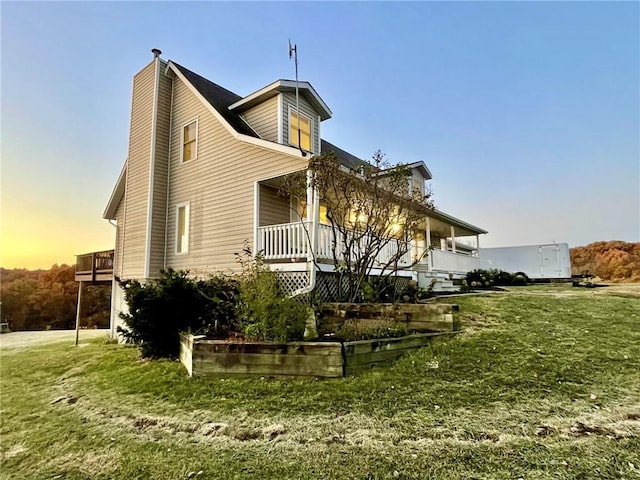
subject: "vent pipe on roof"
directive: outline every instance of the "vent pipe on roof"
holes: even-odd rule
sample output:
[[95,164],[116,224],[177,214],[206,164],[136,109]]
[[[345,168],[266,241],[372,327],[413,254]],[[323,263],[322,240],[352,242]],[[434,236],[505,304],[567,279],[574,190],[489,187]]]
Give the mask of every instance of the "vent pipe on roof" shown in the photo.
[[156,48],[154,48],[151,50],[154,59],[159,57],[162,53],[162,51]]

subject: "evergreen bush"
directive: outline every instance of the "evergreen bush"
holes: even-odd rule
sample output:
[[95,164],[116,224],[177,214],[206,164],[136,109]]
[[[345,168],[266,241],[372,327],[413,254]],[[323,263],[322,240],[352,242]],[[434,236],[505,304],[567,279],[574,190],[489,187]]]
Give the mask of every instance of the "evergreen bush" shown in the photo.
[[179,333],[183,331],[197,333],[225,335],[235,324],[237,320],[236,308],[238,291],[237,283],[225,277],[213,277],[208,280],[198,281],[188,277],[188,271],[177,271],[169,269],[162,272],[160,278],[143,283],[137,280],[130,280],[121,282],[129,312],[120,314],[127,328],[118,327],[118,331],[128,342],[139,343],[143,357],[176,357],[179,352]]

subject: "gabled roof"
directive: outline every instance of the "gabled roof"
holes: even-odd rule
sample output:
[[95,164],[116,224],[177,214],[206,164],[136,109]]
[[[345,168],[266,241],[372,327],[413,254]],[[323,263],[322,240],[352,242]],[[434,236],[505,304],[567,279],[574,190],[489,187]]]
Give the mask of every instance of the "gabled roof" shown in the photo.
[[126,180],[127,170],[127,160],[124,165],[119,176],[114,189],[109,200],[106,208],[103,214],[103,218],[106,219],[111,220],[115,219],[115,214],[125,191]]
[[[244,111],[284,91],[294,92],[296,88],[296,83],[294,80],[280,79],[263,88],[237,101],[228,107],[232,110],[240,112]],[[309,102],[320,115],[322,121],[331,118],[332,112],[308,81],[298,81],[298,88],[300,92]]]
[[195,88],[238,133],[258,138],[260,137],[255,132],[237,113],[230,111],[229,106],[242,99],[242,97],[199,75],[172,61],[173,64]]

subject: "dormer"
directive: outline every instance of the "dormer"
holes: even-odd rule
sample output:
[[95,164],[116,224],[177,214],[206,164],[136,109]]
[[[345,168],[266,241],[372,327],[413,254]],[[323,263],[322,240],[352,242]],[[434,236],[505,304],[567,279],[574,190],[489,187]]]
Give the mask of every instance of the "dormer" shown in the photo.
[[229,106],[229,110],[240,115],[253,130],[263,139],[295,147],[301,146],[301,148],[314,154],[320,153],[321,147],[320,123],[332,116],[331,111],[309,82],[303,81],[298,82],[298,98],[296,102],[296,81],[281,79],[245,97]]
[[419,161],[409,164],[408,166],[411,170],[412,175],[409,181],[409,188],[410,192],[419,192],[423,196],[425,195],[426,191],[425,185],[426,181],[431,180],[433,176],[423,161]]

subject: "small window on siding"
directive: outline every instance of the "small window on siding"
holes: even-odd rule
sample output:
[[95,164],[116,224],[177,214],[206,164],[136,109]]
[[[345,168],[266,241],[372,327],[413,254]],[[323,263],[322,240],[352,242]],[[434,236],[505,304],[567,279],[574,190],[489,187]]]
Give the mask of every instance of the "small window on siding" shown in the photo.
[[189,249],[190,204],[189,203],[186,203],[177,205],[176,218],[176,253],[179,254],[187,253]]
[[312,147],[311,137],[312,127],[312,119],[300,111],[299,116],[296,109],[290,106],[289,109],[289,143],[292,145],[298,146],[307,151],[311,151]]
[[182,162],[187,162],[197,158],[198,126],[198,120],[196,119],[182,126]]

